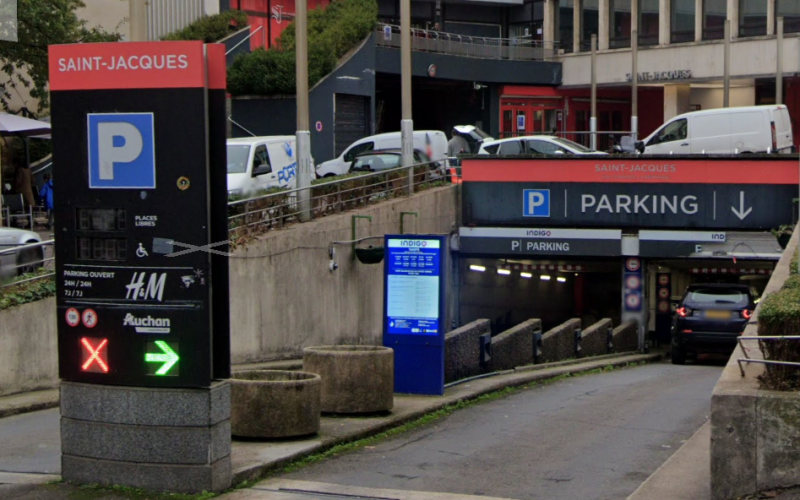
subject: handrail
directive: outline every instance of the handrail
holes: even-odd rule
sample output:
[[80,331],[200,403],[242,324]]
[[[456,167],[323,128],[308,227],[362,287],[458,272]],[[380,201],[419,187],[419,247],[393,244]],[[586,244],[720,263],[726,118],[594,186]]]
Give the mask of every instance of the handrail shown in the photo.
[[800,340],[800,336],[794,335],[792,336],[741,336],[737,337],[737,343],[741,348],[745,358],[739,358],[736,360],[742,377],[746,377],[746,372],[742,365],[743,364],[755,363],[768,365],[791,366],[795,366],[800,367],[800,362],[794,362],[774,360],[752,359],[747,354],[747,349],[742,344],[742,340],[756,340],[760,341],[765,340]]

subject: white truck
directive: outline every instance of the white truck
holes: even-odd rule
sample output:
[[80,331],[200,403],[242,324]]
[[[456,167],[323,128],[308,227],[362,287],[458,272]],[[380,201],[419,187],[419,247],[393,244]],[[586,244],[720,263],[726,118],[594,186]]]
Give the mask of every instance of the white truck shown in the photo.
[[227,139],[227,187],[229,196],[235,195],[248,196],[260,190],[276,187],[294,188],[296,184],[297,165],[295,136],[266,136],[258,137]]

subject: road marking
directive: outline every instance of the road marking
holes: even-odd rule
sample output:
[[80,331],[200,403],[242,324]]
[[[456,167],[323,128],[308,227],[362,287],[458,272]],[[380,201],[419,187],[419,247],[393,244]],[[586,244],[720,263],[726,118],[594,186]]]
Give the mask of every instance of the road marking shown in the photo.
[[290,500],[328,498],[333,499],[388,500],[512,500],[507,498],[469,495],[452,493],[445,493],[360,487],[318,482],[279,479],[263,481],[250,489],[243,489],[229,495],[229,500]]

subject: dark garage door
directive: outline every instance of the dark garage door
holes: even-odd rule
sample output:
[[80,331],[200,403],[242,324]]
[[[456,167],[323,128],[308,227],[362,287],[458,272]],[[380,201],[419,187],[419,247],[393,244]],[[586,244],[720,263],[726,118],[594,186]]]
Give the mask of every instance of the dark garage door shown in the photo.
[[334,128],[334,136],[335,156],[337,157],[351,144],[357,140],[369,135],[368,119],[369,113],[369,97],[343,94],[335,94],[335,101]]

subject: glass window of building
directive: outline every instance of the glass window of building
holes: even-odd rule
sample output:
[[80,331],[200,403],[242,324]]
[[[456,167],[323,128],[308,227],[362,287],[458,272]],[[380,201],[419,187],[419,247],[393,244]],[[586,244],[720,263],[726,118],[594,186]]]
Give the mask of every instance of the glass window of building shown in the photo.
[[609,20],[610,24],[609,29],[609,44],[611,48],[615,48],[630,47],[631,43],[630,37],[632,25],[631,8],[631,4],[630,0],[609,0]]
[[800,0],[776,0],[776,17],[784,17],[784,33],[795,33],[800,32]]
[[703,0],[703,27],[702,40],[711,40],[722,39],[724,35],[724,25],[727,13],[726,0]]
[[581,51],[591,51],[591,34],[598,34],[599,24],[599,8],[598,6],[599,0],[583,0],[582,4],[582,23],[581,46]]
[[557,12],[558,17],[557,22],[558,31],[557,36],[557,40],[559,43],[559,48],[563,48],[565,53],[573,52],[573,0],[559,0]]
[[659,42],[659,0],[639,0],[639,19],[638,23],[639,29],[639,45],[657,45]]
[[739,5],[739,37],[766,35],[767,21],[767,2],[764,0],[740,0]]
[[672,12],[671,15],[671,30],[670,37],[671,43],[676,43],[694,41],[695,21],[695,0],[672,0],[671,5]]

